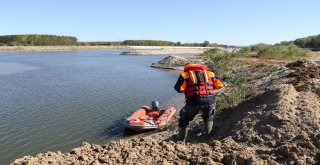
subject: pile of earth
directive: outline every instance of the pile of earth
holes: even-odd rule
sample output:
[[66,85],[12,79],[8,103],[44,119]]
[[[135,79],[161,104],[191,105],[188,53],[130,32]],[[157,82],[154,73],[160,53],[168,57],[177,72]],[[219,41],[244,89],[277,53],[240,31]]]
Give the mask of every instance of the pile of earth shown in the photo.
[[[288,64],[273,75],[283,74],[275,79],[273,76],[269,77],[268,83],[263,86],[267,88],[265,92],[242,103],[236,107],[223,112],[219,116],[216,121],[217,127],[217,132],[214,137],[215,141],[219,142],[219,139],[230,138],[235,142],[230,147],[234,161],[241,162],[243,155],[248,155],[246,161],[253,159],[264,164],[315,164],[320,163],[320,62],[302,61],[296,61]],[[239,150],[238,145],[245,147],[245,151]]]
[[74,149],[68,153],[54,152],[41,153],[34,157],[28,156],[15,160],[12,164],[178,164],[289,164],[295,164],[299,165],[310,164],[320,164],[320,63],[305,60],[290,63],[277,71],[284,74],[274,73],[267,76],[260,84],[266,91],[241,103],[238,106],[220,111],[215,119],[215,132],[213,137],[209,139],[208,137],[192,129],[186,143],[179,142],[177,143],[170,140],[160,140],[151,136],[142,138],[137,138],[115,141],[103,146],[85,143],[80,147]]

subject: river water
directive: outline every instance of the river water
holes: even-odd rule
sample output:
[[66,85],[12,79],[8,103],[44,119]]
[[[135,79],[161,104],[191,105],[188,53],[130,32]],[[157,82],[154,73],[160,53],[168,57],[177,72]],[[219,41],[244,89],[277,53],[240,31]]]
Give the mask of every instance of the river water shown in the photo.
[[182,101],[182,96],[174,91],[173,86],[178,77],[178,72],[148,67],[151,63],[162,59],[166,56],[120,56],[121,50],[111,51],[85,51],[51,52],[5,53],[0,53],[0,164],[8,164],[16,158],[26,155],[34,155],[41,152],[62,150],[67,151],[78,146],[85,141],[98,144],[102,144],[111,139],[121,137],[124,129],[121,119],[125,117],[143,105],[149,104],[153,100],[159,100],[163,107],[170,105],[180,108]]

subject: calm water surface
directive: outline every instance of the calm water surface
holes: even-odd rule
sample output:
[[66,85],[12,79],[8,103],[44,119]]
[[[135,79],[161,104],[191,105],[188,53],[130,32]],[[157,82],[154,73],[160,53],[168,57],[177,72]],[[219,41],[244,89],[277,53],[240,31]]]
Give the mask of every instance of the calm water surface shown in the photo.
[[0,164],[8,164],[16,158],[26,155],[34,155],[40,152],[61,150],[66,151],[78,146],[85,141],[100,144],[114,138],[121,137],[124,129],[120,120],[143,105],[148,104],[153,100],[159,100],[163,106],[173,105],[179,108],[182,100],[181,95],[175,92],[173,87],[179,73],[173,71],[151,68],[150,64],[165,57],[163,56],[120,56],[121,50],[116,51],[87,51],[20,53],[0,53]]

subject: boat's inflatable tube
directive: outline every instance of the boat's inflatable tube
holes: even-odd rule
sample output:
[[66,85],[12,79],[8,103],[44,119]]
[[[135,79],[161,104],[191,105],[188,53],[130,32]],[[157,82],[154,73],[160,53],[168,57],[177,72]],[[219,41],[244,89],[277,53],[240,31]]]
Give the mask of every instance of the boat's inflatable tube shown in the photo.
[[163,128],[164,126],[168,124],[174,115],[176,111],[176,109],[175,108],[171,106],[166,109],[160,111],[160,115],[157,117],[150,117],[147,115],[150,108],[146,106],[144,106],[139,109],[140,110],[135,111],[132,115],[127,118],[126,117],[125,124],[126,122],[126,127],[135,131],[138,131],[151,130]]

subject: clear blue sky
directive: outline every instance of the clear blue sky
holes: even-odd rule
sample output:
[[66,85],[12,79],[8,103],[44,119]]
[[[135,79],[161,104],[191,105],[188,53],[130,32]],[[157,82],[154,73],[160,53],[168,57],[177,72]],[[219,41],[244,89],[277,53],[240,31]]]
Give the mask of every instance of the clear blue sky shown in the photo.
[[0,35],[17,34],[51,34],[76,36],[81,41],[116,41],[130,39],[150,39],[165,40],[187,42],[202,42],[206,40],[213,42],[225,44],[244,45],[259,43],[274,43],[286,40],[292,40],[297,38],[316,34],[320,34],[320,14],[319,10],[320,4],[320,0],[201,0],[108,0],[7,0],[0,0]]

